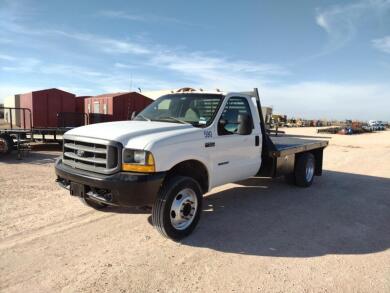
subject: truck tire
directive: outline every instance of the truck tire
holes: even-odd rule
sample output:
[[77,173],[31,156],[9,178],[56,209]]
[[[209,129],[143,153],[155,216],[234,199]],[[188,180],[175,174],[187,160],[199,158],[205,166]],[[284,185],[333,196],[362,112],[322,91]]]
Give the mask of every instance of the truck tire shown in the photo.
[[87,206],[94,208],[92,209],[101,210],[106,208],[109,206],[106,204],[102,203],[92,200],[91,199],[82,197],[81,199],[80,197],[81,202]]
[[0,141],[1,145],[0,152],[0,156],[3,155],[7,155],[12,152],[12,151],[14,147],[14,142],[11,136],[7,134],[0,134]]
[[163,236],[171,239],[177,241],[189,235],[195,228],[200,218],[202,207],[202,193],[198,182],[190,177],[176,176],[171,178],[165,183],[163,185],[158,194],[152,210],[152,221],[153,225]]
[[298,156],[297,159],[295,167],[295,183],[297,186],[304,187],[308,187],[312,185],[314,179],[315,167],[315,158],[313,154],[311,153],[305,153]]

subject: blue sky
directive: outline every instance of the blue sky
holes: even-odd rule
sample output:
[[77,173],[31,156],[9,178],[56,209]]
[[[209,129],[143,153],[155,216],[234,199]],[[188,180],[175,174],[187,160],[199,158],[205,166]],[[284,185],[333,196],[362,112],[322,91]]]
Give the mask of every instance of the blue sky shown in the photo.
[[143,90],[167,89],[189,86],[200,88],[231,90],[248,90],[254,87],[259,88],[264,104],[273,106],[276,112],[308,118],[365,119],[390,120],[390,0],[332,1],[168,1],[56,1],[0,0],[0,102],[5,96],[54,86],[81,95],[93,95],[107,92],[135,90],[139,87]]

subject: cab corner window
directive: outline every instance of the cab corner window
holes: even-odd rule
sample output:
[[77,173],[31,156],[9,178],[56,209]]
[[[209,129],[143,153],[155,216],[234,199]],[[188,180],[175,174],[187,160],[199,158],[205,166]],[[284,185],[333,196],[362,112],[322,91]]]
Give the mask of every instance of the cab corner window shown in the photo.
[[248,135],[252,133],[253,126],[253,122],[250,108],[247,99],[240,97],[233,97],[228,100],[226,105],[218,122],[218,135],[228,135],[235,134],[244,135]]

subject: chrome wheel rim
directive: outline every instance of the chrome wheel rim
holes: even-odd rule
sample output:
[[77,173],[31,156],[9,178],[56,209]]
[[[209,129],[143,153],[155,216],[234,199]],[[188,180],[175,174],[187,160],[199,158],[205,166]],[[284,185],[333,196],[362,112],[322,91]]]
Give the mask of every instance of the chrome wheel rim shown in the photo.
[[309,182],[311,181],[314,175],[314,171],[315,167],[314,168],[314,163],[313,159],[309,159],[307,162],[306,169],[306,181]]
[[183,230],[187,228],[193,221],[197,212],[198,206],[198,202],[196,194],[192,189],[186,188],[177,193],[172,203],[170,211],[170,217],[171,223],[174,228],[178,230]]

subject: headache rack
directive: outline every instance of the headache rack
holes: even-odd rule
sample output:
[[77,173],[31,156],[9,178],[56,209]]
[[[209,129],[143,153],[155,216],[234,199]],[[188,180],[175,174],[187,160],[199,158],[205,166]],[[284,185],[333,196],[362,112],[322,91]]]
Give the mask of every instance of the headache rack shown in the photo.
[[63,163],[73,168],[103,174],[111,174],[120,170],[121,154],[122,149],[120,143],[98,139],[74,136],[68,136],[70,135],[64,137],[63,146]]

